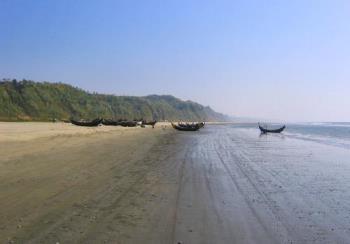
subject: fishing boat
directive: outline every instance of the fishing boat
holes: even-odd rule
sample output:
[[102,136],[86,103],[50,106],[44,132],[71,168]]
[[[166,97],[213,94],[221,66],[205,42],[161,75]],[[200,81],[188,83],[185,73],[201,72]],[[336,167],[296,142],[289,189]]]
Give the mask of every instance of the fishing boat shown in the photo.
[[193,124],[180,124],[176,125],[172,123],[171,122],[172,127],[177,130],[182,131],[196,131],[200,129],[201,127],[199,123]]
[[98,126],[102,121],[102,119],[98,118],[90,121],[82,120],[79,121],[71,119],[70,122],[75,125],[79,126],[94,127]]
[[179,124],[178,122],[178,126],[185,127],[197,126],[198,124],[199,128],[203,128],[205,126],[205,122],[195,123],[184,123],[180,122]]
[[117,123],[120,123],[118,124],[124,127],[135,127],[139,124],[138,123],[137,121],[121,121]]
[[260,124],[258,125],[261,132],[262,133],[281,133],[286,127],[285,125],[280,128],[276,129],[271,129],[263,128]]
[[120,122],[118,121],[116,121],[108,119],[103,119],[102,122],[103,125],[108,126],[116,126],[120,125]]
[[148,121],[148,122],[145,120],[143,120],[142,123],[142,125],[151,125],[154,129],[154,127],[157,122],[156,120],[152,121]]

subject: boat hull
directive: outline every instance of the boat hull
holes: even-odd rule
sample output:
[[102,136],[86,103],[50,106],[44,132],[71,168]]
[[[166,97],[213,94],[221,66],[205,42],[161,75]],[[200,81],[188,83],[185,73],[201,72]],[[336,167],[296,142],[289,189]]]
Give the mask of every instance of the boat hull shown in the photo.
[[78,121],[71,119],[70,122],[75,125],[79,126],[94,127],[98,126],[102,121],[102,119],[97,119],[90,121]]
[[198,124],[191,126],[176,125],[172,123],[172,127],[177,130],[182,131],[197,131],[202,127]]
[[286,127],[287,126],[280,127],[282,128],[272,130],[270,129],[266,129],[259,125],[259,130],[260,128],[261,133],[281,133]]

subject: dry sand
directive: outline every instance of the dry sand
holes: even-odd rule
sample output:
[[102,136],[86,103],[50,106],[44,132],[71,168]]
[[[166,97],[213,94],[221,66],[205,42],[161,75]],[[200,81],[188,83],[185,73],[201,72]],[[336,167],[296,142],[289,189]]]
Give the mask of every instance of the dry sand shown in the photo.
[[[108,237],[110,232],[116,234],[129,227],[129,222],[134,222],[141,216],[149,200],[153,200],[152,190],[145,190],[149,187],[153,188],[157,180],[157,165],[168,156],[166,145],[174,143],[173,136],[174,131],[169,128],[164,130],[161,125],[155,128],[133,128],[111,127],[86,128],[60,123],[0,123],[0,200],[0,231],[1,243],[12,242],[21,243],[25,242],[38,243],[75,243],[80,241],[86,243],[95,238]],[[106,226],[118,220],[118,225]],[[118,226],[123,228],[112,231]],[[105,234],[92,234],[100,232]]]
[[[24,141],[28,141],[34,139],[46,137],[61,136],[68,135],[66,136],[82,135],[86,135],[103,132],[121,131],[131,129],[129,128],[110,126],[88,127],[83,127],[75,126],[69,123],[56,123],[34,122],[0,122],[0,142]],[[167,126],[171,125],[169,123],[161,122],[162,123],[157,123],[157,127]]]
[[179,132],[170,128],[162,129],[160,125],[154,129],[102,127],[93,129],[77,127],[65,124],[1,123],[1,136],[5,135],[0,143],[0,231],[1,243],[140,243],[184,243],[350,243],[350,209],[349,150],[278,136],[259,137],[257,132],[221,125],[206,126],[202,131],[190,133]]

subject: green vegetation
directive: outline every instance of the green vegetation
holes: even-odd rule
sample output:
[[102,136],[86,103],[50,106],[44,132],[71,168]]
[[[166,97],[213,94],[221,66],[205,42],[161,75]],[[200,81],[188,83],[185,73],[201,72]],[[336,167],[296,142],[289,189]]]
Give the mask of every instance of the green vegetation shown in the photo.
[[0,82],[0,121],[47,121],[73,118],[80,119],[90,119],[98,117],[118,119],[126,119],[143,118],[147,120],[177,120],[200,121],[228,121],[228,117],[212,110],[212,109],[190,101],[184,101],[169,95],[161,96],[157,95],[153,95],[142,97],[105,95],[94,93],[90,93],[78,88],[66,84],[45,82],[41,83],[25,80],[20,81],[12,80],[4,80]]

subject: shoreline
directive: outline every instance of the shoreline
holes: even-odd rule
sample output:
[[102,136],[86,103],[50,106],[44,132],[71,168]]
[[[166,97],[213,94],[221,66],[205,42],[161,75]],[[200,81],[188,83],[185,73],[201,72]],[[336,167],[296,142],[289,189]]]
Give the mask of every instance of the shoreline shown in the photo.
[[[149,126],[146,126],[146,128],[134,127],[108,126],[101,125],[96,127],[85,127],[73,125],[71,123],[55,122],[0,122],[0,142],[4,142],[29,141],[34,139],[43,138],[47,138],[59,136],[69,136],[90,135],[98,133],[102,133],[119,132],[131,130],[144,130],[153,129]],[[157,123],[154,129],[171,129],[171,122],[157,122]],[[220,125],[233,124],[232,122],[206,122],[207,125]]]
[[[348,243],[350,239],[350,216],[348,204],[350,200],[348,175],[350,168],[347,160],[350,156],[350,150],[286,136],[270,135],[261,137],[257,130],[228,126],[208,126],[195,133],[180,132],[170,128],[165,130],[161,126],[151,129],[119,127],[115,130],[81,134],[74,134],[76,129],[88,130],[89,128],[73,127],[63,135],[47,137],[37,137],[37,126],[31,127],[32,139],[27,141],[19,140],[0,142],[0,209],[0,242],[9,243],[174,243],[282,243],[289,242]],[[40,135],[50,132],[52,128],[41,125],[40,129],[47,128]],[[21,128],[29,134],[27,124]]]

